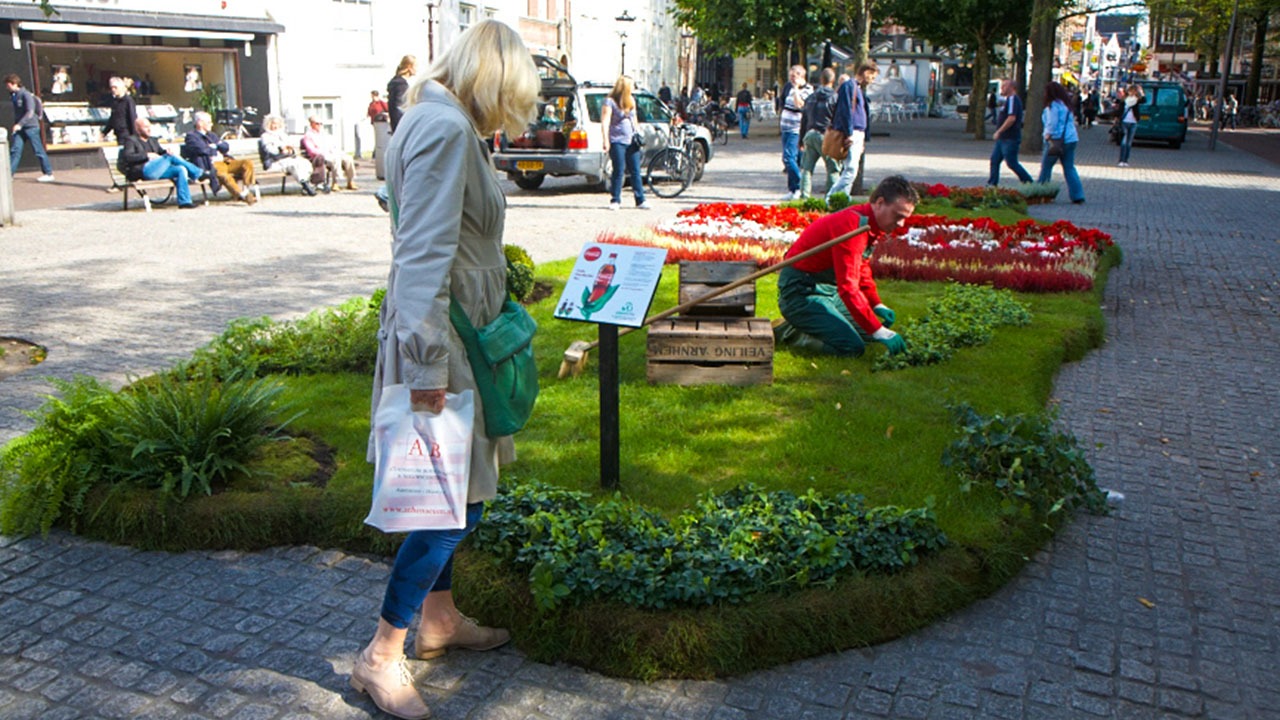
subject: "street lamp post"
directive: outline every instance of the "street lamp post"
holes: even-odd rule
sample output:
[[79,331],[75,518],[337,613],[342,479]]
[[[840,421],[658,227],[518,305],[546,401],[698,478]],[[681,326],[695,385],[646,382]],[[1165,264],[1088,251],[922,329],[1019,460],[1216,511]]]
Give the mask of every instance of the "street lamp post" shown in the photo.
[[[626,71],[625,66],[625,53],[627,33],[624,31],[616,31],[620,39],[621,46],[620,67],[621,65],[620,74],[625,75]],[[616,22],[627,23],[631,23],[638,19],[634,16],[630,15],[628,11],[624,9],[623,13],[615,18]]]

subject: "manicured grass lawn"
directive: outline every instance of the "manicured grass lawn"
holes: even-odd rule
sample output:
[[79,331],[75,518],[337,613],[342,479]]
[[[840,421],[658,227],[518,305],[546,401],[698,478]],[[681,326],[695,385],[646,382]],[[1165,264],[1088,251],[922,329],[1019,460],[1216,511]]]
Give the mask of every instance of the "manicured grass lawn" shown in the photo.
[[[537,660],[574,662],[611,674],[642,677],[703,676],[740,672],[822,652],[894,638],[995,589],[1012,575],[1048,535],[1048,528],[1020,525],[1002,512],[994,492],[960,493],[956,479],[939,464],[942,451],[956,436],[948,404],[967,402],[983,413],[1032,413],[1046,407],[1057,368],[1102,342],[1102,321],[1096,292],[1017,296],[1034,314],[1030,326],[998,328],[989,345],[964,349],[943,365],[872,373],[870,354],[885,352],[877,343],[861,360],[802,355],[784,347],[775,351],[774,384],[742,388],[651,386],[645,380],[645,335],[637,331],[620,339],[622,495],[672,516],[701,493],[751,482],[770,489],[848,491],[864,494],[871,505],[932,506],[953,548],[895,577],[854,577],[831,588],[762,598],[734,606],[653,612],[600,603],[538,612],[528,597],[527,581],[473,548],[461,552],[455,584],[470,613],[514,628],[519,646]],[[533,480],[605,496],[599,487],[597,351],[580,377],[555,379],[564,351],[573,340],[593,340],[595,327],[551,318],[570,261],[540,266],[540,279],[555,284],[553,295],[530,309],[541,324],[536,344],[543,389],[533,419],[517,439],[519,461],[503,469],[505,483]],[[372,470],[364,461],[370,378],[362,373],[285,377],[288,398],[308,412],[295,423],[337,447],[337,470],[324,494],[325,523],[311,529],[310,541],[388,553],[398,540],[359,525],[368,507]],[[943,293],[942,283],[880,282],[882,297],[904,318],[922,315],[927,302]],[[776,286],[770,277],[758,283],[757,315],[776,316]],[[676,303],[676,271],[668,267],[650,314]],[[792,632],[776,633],[778,618],[791,618]]]
[[[1101,289],[1119,250],[1110,253],[1091,293],[1016,295],[1033,314],[1029,326],[997,328],[989,345],[962,349],[945,364],[872,373],[872,358],[886,350],[874,342],[864,358],[848,359],[803,354],[781,346],[774,351],[774,383],[749,387],[649,385],[646,380],[645,331],[629,333],[620,340],[621,496],[671,517],[691,505],[699,495],[750,483],[772,490],[862,493],[870,506],[931,507],[951,545],[919,565],[893,575],[854,575],[828,586],[756,597],[742,603],[653,611],[596,601],[538,611],[528,591],[528,580],[477,547],[463,545],[454,584],[464,610],[489,623],[512,627],[518,645],[535,660],[572,662],[610,674],[644,678],[728,675],[900,636],[985,595],[1007,581],[1054,529],[1002,506],[994,490],[961,493],[959,481],[939,461],[957,433],[949,406],[968,403],[982,413],[1036,413],[1049,403],[1053,379],[1061,363],[1079,358],[1102,341]],[[370,503],[373,469],[366,461],[371,375],[362,372],[280,375],[288,412],[303,411],[290,427],[333,448],[333,473],[323,489],[307,483],[315,464],[306,452],[308,441],[273,447],[254,462],[267,473],[235,484],[226,491],[167,504],[150,491],[96,489],[87,506],[98,508],[77,530],[91,537],[169,550],[209,547],[252,549],[294,542],[390,555],[402,539],[362,525]],[[553,286],[551,295],[529,308],[541,326],[535,341],[542,391],[534,417],[516,439],[520,460],[502,469],[505,484],[532,481],[607,497],[599,485],[599,350],[593,350],[582,376],[556,379],[564,351],[574,340],[595,340],[595,326],[552,318],[571,260],[539,266],[538,279]],[[945,284],[882,280],[879,292],[905,326],[944,292]],[[756,315],[777,318],[776,281],[772,275],[757,282]],[[676,269],[667,267],[649,315],[676,304]],[[1008,224],[1025,217],[1011,210],[974,212],[945,208],[950,217],[986,215]],[[359,340],[372,332],[362,326],[347,338]]]

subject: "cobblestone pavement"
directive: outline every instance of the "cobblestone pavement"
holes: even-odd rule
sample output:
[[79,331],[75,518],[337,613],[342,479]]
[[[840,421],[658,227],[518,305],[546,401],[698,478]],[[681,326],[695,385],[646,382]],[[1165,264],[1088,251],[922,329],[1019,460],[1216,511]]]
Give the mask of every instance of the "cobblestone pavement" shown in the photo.
[[[1179,151],[1138,145],[1129,170],[1115,168],[1116,148],[1101,143],[1106,128],[1086,131],[1078,158],[1089,202],[1038,207],[1036,215],[1101,227],[1116,236],[1127,256],[1106,290],[1107,345],[1060,373],[1055,387],[1064,422],[1090,446],[1101,483],[1125,494],[1112,516],[1078,518],[996,594],[907,638],[720,681],[636,683],[529,661],[513,648],[411,664],[438,718],[642,718],[717,719],[1196,717],[1280,717],[1280,561],[1276,552],[1278,427],[1276,420],[1280,246],[1280,169],[1228,146],[1210,154],[1198,133]],[[370,634],[388,565],[330,550],[300,546],[257,553],[145,553],[54,534],[44,539],[0,538],[0,718],[359,718],[378,712],[345,684],[352,653]],[[39,375],[85,372],[115,381],[160,368],[205,341],[232,317],[263,314],[286,317],[369,290],[383,279],[388,258],[385,226],[367,191],[328,198],[267,197],[259,206],[121,213],[111,204],[21,213],[22,227],[1,230],[5,272],[0,304],[0,332],[49,345],[46,366],[0,382],[0,442],[30,428],[24,415],[49,388]],[[654,220],[703,199],[773,200],[783,191],[774,135],[731,141],[693,192],[650,213],[603,211],[605,199],[558,180],[536,194],[510,190],[509,237],[543,260],[567,256],[602,228]],[[961,139],[956,122],[932,120],[884,127],[891,135],[872,139],[869,172],[967,184],[983,182],[989,145]]]

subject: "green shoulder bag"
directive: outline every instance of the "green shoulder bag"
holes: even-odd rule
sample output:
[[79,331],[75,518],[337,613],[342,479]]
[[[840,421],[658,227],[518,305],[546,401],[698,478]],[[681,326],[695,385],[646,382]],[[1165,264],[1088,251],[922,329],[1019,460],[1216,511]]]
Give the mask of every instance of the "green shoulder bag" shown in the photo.
[[479,390],[487,434],[492,438],[511,435],[523,428],[531,414],[539,391],[537,371],[531,342],[537,327],[536,322],[520,304],[508,297],[496,319],[479,329],[474,327],[456,300],[450,299],[450,319],[463,344]]

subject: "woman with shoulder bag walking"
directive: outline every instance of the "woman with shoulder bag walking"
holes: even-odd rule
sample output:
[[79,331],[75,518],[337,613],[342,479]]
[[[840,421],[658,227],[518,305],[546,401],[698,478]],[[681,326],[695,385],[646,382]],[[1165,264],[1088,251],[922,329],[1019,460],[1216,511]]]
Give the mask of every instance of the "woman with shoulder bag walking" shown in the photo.
[[[407,385],[412,410],[440,413],[447,393],[480,392],[466,351],[450,321],[451,301],[455,301],[476,328],[488,325],[504,310],[507,266],[502,246],[505,200],[483,139],[500,129],[514,136],[523,132],[534,116],[540,84],[535,66],[518,33],[500,22],[486,19],[465,31],[410,91],[408,107],[387,149],[386,170],[392,225],[392,264],[381,314],[380,342],[373,389],[373,413],[375,418],[384,385]],[[457,611],[451,590],[453,549],[481,519],[484,502],[496,496],[499,465],[516,459],[512,437],[489,437],[480,402],[476,406],[464,527],[457,530],[421,530],[409,533],[394,559],[374,637],[356,656],[350,678],[353,687],[369,694],[380,709],[399,718],[424,718],[431,715],[407,669],[404,646],[414,612],[422,611],[413,648],[418,659],[434,658],[451,649],[490,650],[510,641],[509,631],[481,626]],[[369,458],[374,459],[374,439],[371,435]]]
[[1084,190],[1074,163],[1074,157],[1078,142],[1078,134],[1068,102],[1070,98],[1065,88],[1052,80],[1046,87],[1045,108],[1042,113],[1042,122],[1044,129],[1044,143],[1041,168],[1037,182],[1046,183],[1050,180],[1054,164],[1060,160],[1070,199],[1075,204],[1083,204],[1085,200]]
[[601,123],[611,164],[611,197],[610,210],[620,210],[624,168],[630,178],[636,207],[643,210],[651,209],[645,198],[640,168],[643,146],[638,129],[636,106],[633,96],[633,80],[624,74],[618,78],[601,108]]

